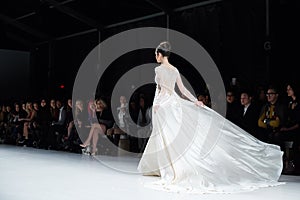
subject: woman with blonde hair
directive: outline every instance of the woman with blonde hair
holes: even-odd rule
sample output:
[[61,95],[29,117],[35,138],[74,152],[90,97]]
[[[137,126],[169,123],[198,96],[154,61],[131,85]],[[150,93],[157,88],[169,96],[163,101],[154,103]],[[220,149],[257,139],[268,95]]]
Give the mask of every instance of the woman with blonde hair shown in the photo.
[[105,134],[107,129],[107,126],[105,122],[106,119],[107,105],[105,101],[103,99],[99,98],[94,101],[94,106],[91,106],[91,109],[94,114],[94,118],[92,121],[91,127],[87,138],[84,142],[84,143],[79,145],[84,148],[90,147],[89,146],[92,139],[92,150],[91,155],[96,155],[98,151],[97,145],[99,138],[99,134]]
[[20,140],[19,143],[20,144],[26,143],[24,144],[25,146],[28,141],[29,133],[30,126],[32,126],[34,122],[34,120],[37,116],[37,112],[34,108],[33,110],[33,106],[32,102],[27,102],[25,106],[25,110],[27,113],[27,117],[25,118],[19,118],[19,121],[23,121],[23,138],[24,136],[23,140]]

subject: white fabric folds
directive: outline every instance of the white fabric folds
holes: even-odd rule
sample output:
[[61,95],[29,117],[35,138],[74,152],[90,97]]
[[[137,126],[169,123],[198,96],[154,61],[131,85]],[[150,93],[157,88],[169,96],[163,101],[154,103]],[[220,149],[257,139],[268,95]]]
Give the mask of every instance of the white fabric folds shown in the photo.
[[[215,111],[207,107],[198,107],[192,102],[194,99],[188,91],[178,82],[181,81],[179,72],[176,68],[172,69],[162,65],[155,68],[156,76],[155,80],[158,85],[155,95],[154,103],[160,107],[156,112],[152,111],[152,132],[137,169],[144,175],[160,176],[159,181],[146,183],[145,186],[156,189],[172,192],[205,193],[232,193],[246,191],[250,191],[261,187],[276,186],[284,183],[278,181],[282,171],[282,157],[283,153],[278,146],[265,143],[257,139],[226,119]],[[186,97],[192,101],[189,101],[178,96],[175,91],[175,82],[181,91],[185,91]]]

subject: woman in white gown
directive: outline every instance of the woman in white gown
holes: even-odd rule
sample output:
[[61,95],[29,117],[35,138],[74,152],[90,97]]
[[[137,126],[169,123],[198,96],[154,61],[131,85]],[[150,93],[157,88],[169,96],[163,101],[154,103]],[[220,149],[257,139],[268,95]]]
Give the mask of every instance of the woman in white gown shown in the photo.
[[[146,183],[146,186],[157,189],[176,192],[183,191],[194,193],[229,193],[253,190],[257,188],[279,185],[283,183],[278,181],[282,171],[282,157],[283,153],[278,146],[265,143],[255,138],[222,116],[199,101],[184,87],[178,70],[167,61],[170,54],[170,44],[162,41],[156,49],[156,60],[161,65],[155,68],[155,79],[157,86],[153,103],[152,116],[152,132],[137,169],[144,175],[159,176],[161,180],[153,182]],[[175,82],[180,91],[188,100],[179,97],[175,91]]]

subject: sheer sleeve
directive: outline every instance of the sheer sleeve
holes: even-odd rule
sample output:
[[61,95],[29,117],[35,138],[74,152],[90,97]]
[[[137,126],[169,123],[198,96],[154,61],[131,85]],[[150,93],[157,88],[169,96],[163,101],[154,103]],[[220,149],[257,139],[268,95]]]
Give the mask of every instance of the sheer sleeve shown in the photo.
[[155,105],[159,105],[161,100],[161,95],[160,90],[161,92],[160,81],[161,79],[158,68],[155,68],[155,75],[156,89],[153,103],[153,107]]
[[197,99],[189,92],[191,91],[188,91],[184,85],[183,85],[181,77],[179,71],[176,79],[176,82],[179,89],[182,94],[183,95],[189,99],[189,100],[193,102],[197,101]]

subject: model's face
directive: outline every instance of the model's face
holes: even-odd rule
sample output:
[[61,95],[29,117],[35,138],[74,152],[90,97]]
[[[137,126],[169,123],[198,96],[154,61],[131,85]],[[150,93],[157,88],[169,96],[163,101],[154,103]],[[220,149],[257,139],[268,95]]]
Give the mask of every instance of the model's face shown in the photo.
[[161,63],[162,59],[162,54],[157,52],[155,52],[156,59],[157,63]]

